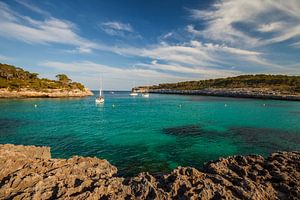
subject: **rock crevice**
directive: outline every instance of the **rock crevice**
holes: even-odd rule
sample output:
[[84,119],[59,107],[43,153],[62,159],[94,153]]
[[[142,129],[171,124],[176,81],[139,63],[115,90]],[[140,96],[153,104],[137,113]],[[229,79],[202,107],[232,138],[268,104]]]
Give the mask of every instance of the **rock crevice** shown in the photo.
[[0,146],[0,199],[300,199],[300,153],[296,152],[278,152],[274,153],[267,158],[255,155],[245,156],[234,156],[213,161],[206,164],[201,171],[190,167],[179,167],[172,171],[171,173],[159,176],[153,176],[147,172],[141,173],[135,177],[125,178],[117,175],[117,168],[111,165],[108,161],[96,158],[84,157],[75,156],[69,159],[51,159],[50,147],[21,146],[6,144]]

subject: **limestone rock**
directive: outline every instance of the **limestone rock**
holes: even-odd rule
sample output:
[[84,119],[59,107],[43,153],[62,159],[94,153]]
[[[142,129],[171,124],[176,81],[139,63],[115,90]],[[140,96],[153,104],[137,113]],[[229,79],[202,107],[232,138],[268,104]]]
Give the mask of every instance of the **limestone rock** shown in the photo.
[[201,171],[190,167],[178,167],[169,174],[154,177],[147,172],[141,173],[135,177],[127,178],[117,176],[117,168],[113,166],[108,162],[97,158],[83,157],[75,156],[69,159],[52,159],[50,153],[50,148],[46,147],[8,145],[0,145],[0,199],[126,199],[163,199],[167,200],[172,199],[266,199],[300,199],[300,153],[296,152],[280,152],[274,153],[266,159],[260,156],[255,155],[245,156],[234,156],[213,161],[206,164]]

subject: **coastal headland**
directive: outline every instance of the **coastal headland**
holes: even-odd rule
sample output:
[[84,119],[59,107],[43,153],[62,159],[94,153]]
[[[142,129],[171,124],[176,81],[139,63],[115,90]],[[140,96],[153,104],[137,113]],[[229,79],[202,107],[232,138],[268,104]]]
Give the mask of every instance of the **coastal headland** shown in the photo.
[[59,74],[56,76],[57,80],[52,80],[44,78],[39,78],[37,73],[32,73],[25,70],[21,68],[6,64],[0,64],[0,98],[53,98],[76,97],[81,97],[90,96],[94,94],[80,83],[74,82],[66,75],[64,74]]
[[238,88],[232,89],[216,88],[212,88],[200,90],[183,90],[161,89],[148,89],[139,88],[135,89],[132,89],[136,92],[142,93],[146,92],[149,93],[170,94],[196,95],[211,96],[227,97],[246,98],[268,99],[281,100],[300,101],[300,94],[282,94],[278,92],[274,91],[266,91],[254,88]]
[[178,167],[168,174],[153,176],[146,172],[141,173],[134,177],[119,177],[117,168],[109,163],[108,161],[96,158],[75,156],[68,159],[57,159],[51,158],[50,147],[25,146],[19,145],[5,144],[0,146],[0,199],[257,199],[300,199],[300,152],[277,152],[272,154],[267,158],[258,155],[240,156],[234,156],[220,159],[206,163],[201,170],[189,167]]
[[261,74],[257,75],[244,75],[233,77],[214,79],[194,81],[190,81],[175,83],[169,83],[150,86],[142,86],[131,89],[136,92],[145,93],[177,94],[192,95],[218,96],[225,97],[250,98],[268,99],[300,101],[300,76],[272,75],[268,75]]

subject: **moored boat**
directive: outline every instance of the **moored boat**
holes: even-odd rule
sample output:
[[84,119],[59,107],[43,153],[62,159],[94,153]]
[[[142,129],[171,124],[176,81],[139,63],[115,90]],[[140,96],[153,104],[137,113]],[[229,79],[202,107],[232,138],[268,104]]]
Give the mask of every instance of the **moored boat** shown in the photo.
[[151,97],[150,96],[150,94],[148,93],[144,93],[143,92],[142,97],[147,98]]
[[138,96],[138,93],[134,92],[132,92],[128,95],[133,96]]
[[129,95],[134,97],[139,95],[138,94],[134,89],[135,87],[135,81],[134,83],[134,87]]
[[102,83],[103,85],[102,80],[101,78],[101,85],[99,90],[99,94],[98,98],[97,96],[95,100],[96,104],[100,104],[104,103],[105,99],[104,101],[104,96],[102,96]]

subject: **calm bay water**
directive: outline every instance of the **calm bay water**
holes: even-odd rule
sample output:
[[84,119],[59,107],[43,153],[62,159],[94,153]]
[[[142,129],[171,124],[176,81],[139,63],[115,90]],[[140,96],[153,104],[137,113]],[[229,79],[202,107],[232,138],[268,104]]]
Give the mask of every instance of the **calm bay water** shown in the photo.
[[130,97],[128,92],[116,92],[112,94],[105,92],[105,105],[95,106],[94,97],[67,99],[44,99],[0,100],[0,143],[8,143],[30,145],[45,145],[51,147],[52,157],[59,158],[68,158],[73,155],[88,156],[94,156],[106,159],[119,168],[120,175],[132,175],[142,171],[149,171],[153,173],[167,172],[178,166],[193,166],[199,168],[207,161],[223,156],[238,154],[244,155],[249,154],[261,154],[265,156],[274,151],[281,150],[300,150],[300,102],[227,98],[217,97],[190,96],[151,94],[149,99],[140,97]]

